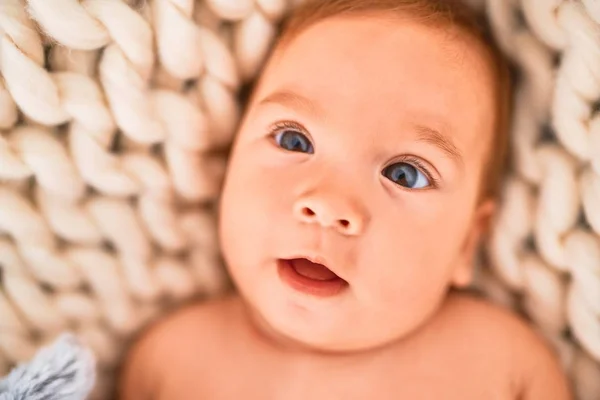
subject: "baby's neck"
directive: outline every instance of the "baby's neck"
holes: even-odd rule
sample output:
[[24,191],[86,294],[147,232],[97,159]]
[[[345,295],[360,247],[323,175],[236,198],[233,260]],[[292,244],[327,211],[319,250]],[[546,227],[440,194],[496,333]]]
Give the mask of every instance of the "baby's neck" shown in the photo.
[[244,328],[254,341],[273,350],[280,352],[289,356],[305,356],[321,358],[324,360],[338,359],[342,360],[357,359],[361,359],[370,358],[386,352],[393,348],[397,350],[401,347],[408,346],[414,333],[402,338],[398,338],[388,343],[384,343],[378,346],[357,350],[325,350],[308,345],[287,336],[279,332],[271,326],[268,323],[240,294],[238,298],[238,311],[240,314],[240,320],[244,324]]

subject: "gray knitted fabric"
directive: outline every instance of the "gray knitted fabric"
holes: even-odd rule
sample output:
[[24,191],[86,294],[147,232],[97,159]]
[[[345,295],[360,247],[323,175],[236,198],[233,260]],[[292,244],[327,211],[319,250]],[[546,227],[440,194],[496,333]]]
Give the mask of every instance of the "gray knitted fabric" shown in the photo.
[[67,333],[60,336],[50,346],[40,349],[30,362],[18,366],[7,376],[0,381],[0,400],[85,400],[95,384],[95,359],[91,352],[78,341],[75,336]]

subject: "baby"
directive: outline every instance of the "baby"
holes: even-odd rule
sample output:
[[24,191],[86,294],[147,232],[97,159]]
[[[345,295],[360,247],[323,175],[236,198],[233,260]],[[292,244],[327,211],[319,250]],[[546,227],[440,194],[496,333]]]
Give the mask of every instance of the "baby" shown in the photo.
[[572,398],[558,362],[543,340],[512,314],[465,293],[472,280],[474,255],[492,217],[507,145],[509,83],[506,64],[466,7],[449,0],[311,0],[293,13],[253,93],[234,145],[220,205],[220,237],[224,258],[239,294],[190,306],[169,316],[145,333],[133,347],[125,364],[118,391],[124,400],[205,399],[358,399],[555,400]]

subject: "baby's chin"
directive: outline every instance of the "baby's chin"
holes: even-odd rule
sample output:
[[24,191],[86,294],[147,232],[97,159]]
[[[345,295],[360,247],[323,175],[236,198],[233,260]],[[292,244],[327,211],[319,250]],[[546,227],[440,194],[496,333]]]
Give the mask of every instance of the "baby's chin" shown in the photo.
[[[314,291],[305,287],[306,281],[301,285],[282,274],[278,269],[278,261],[262,263],[260,268],[254,265],[229,263],[229,270],[243,301],[251,315],[253,323],[265,336],[281,345],[322,352],[362,352],[382,347],[392,342],[400,340],[412,332],[427,319],[427,310],[414,304],[408,308],[404,296],[399,296],[395,302],[390,302],[390,296],[383,296],[379,287],[369,287],[355,277],[348,278],[341,290]],[[332,278],[323,272],[310,271],[321,279]]]
[[400,321],[393,322],[386,318],[376,321],[368,314],[367,310],[357,311],[361,309],[355,302],[350,291],[335,299],[328,300],[279,296],[268,295],[269,291],[265,291],[261,294],[243,299],[252,317],[251,321],[260,332],[270,340],[283,347],[321,353],[356,353],[377,349],[397,340],[412,330],[410,326],[406,326]]
[[346,325],[335,328],[326,327],[315,325],[310,326],[306,325],[299,326],[298,324],[291,325],[286,321],[279,321],[275,319],[268,329],[272,330],[272,339],[283,345],[293,348],[297,348],[311,352],[327,354],[348,354],[372,351],[398,341],[402,334],[396,334],[388,336],[383,336],[380,330],[361,327],[359,322],[350,326]]

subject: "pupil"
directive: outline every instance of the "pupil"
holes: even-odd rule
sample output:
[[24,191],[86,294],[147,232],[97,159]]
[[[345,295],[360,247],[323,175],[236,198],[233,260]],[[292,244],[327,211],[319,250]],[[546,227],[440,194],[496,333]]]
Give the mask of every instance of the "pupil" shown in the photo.
[[296,148],[301,147],[301,143],[298,137],[294,137],[290,139],[291,143],[291,147],[295,149]]
[[388,167],[388,171],[386,171],[386,176],[396,183],[406,187],[413,187],[416,183],[418,177],[418,173],[416,169],[412,166],[408,164],[404,163],[399,163]]
[[291,151],[295,151],[306,152],[308,151],[307,147],[308,147],[306,142],[304,138],[299,133],[291,131],[287,131],[289,132],[284,132],[281,139],[283,147]]

